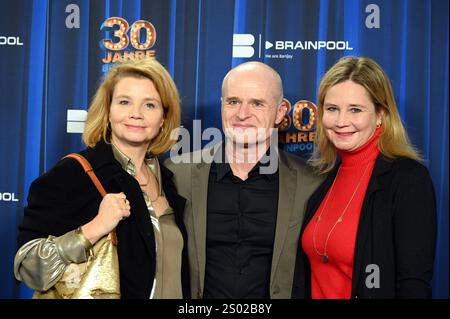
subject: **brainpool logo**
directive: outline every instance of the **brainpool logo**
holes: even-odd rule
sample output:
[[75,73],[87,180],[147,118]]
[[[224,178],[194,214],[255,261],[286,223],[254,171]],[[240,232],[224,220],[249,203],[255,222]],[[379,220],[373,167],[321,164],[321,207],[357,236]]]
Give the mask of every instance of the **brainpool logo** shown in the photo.
[[87,111],[85,110],[68,109],[67,112],[67,125],[66,132],[69,133],[83,133],[86,119],[87,117]]
[[17,200],[15,193],[6,192],[2,193],[0,191],[0,201],[9,202],[18,202],[19,200],[18,198]]
[[24,45],[19,36],[6,36],[0,35],[0,46],[22,46]]
[[[255,36],[252,34],[233,34],[233,45],[232,58],[252,58],[255,54],[255,49],[253,45],[255,44]],[[258,33],[258,41],[257,45],[258,49],[258,58],[261,58],[262,39],[262,35]],[[265,44],[265,49],[269,49],[273,45],[266,41]]]
[[265,58],[292,59],[294,51],[311,51],[313,50],[318,51],[322,50],[333,51],[351,51],[353,49],[348,41],[301,41],[279,40],[274,41],[262,40],[262,34],[258,34],[258,42],[256,43],[256,37],[252,34],[233,34],[233,43],[232,58],[252,58],[255,54],[255,49],[258,48],[258,58],[261,58],[263,53]]
[[[275,50],[319,50],[323,49],[330,50],[353,50],[348,41],[295,41],[297,42],[291,41],[275,41]],[[272,48],[273,44],[267,41],[266,41]]]
[[254,56],[255,51],[253,47],[253,45],[255,42],[255,37],[251,34],[234,34],[233,37],[233,48],[232,57],[237,58],[250,58]]

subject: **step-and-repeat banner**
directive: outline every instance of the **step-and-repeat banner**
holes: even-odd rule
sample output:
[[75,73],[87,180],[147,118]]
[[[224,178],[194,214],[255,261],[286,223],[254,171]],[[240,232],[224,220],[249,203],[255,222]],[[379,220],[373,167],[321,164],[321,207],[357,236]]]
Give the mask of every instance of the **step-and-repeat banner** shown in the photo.
[[[87,108],[103,74],[113,63],[148,56],[157,58],[172,73],[182,98],[182,123],[185,129],[202,131],[210,127],[221,128],[220,111],[221,81],[230,68],[246,61],[255,60],[267,63],[281,74],[290,110],[279,137],[281,148],[306,158],[311,153],[315,136],[317,90],[320,79],[329,67],[344,55],[363,55],[373,58],[385,69],[391,80],[402,118],[413,142],[423,154],[435,184],[438,206],[439,226],[433,289],[433,297],[448,298],[448,104],[449,37],[448,0],[442,0],[178,0],[1,0],[0,19],[0,250],[0,298],[28,298],[31,291],[16,283],[13,274],[13,261],[16,250],[17,226],[21,221],[30,182],[50,168],[65,154],[82,149],[81,137]],[[200,144],[208,143],[207,137]]]

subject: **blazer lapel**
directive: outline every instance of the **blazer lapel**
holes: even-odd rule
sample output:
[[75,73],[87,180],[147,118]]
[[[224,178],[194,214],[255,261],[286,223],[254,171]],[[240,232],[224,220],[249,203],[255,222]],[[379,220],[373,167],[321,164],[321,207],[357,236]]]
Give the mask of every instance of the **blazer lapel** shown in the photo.
[[207,205],[207,197],[208,183],[210,168],[210,164],[202,163],[192,166],[192,214],[194,225],[195,242],[196,244],[198,261],[200,286],[203,292],[204,283],[206,258],[206,227]]
[[294,203],[296,191],[297,179],[297,171],[288,165],[283,153],[279,151],[279,185],[278,206],[276,228],[271,270],[271,283],[274,282],[275,271],[277,267],[288,230],[292,212],[294,211]]
[[385,187],[382,182],[381,176],[390,169],[392,162],[386,161],[380,154],[375,163],[363,203],[361,210],[360,220],[359,221],[355,247],[354,260],[352,284],[352,288],[351,299],[355,296],[362,267],[367,265],[362,265],[364,258],[366,243],[373,218],[373,213],[370,209],[373,194]]
[[[135,219],[137,227],[149,254],[153,257],[155,256],[155,241],[151,219],[149,218],[148,211],[145,201],[141,194],[141,190],[137,181],[132,178],[128,177],[126,172],[121,172],[115,176],[114,179],[119,186],[121,190],[123,190],[131,204],[131,211],[130,220]],[[120,233],[123,227],[128,227],[120,223],[117,227],[119,243],[121,242]]]
[[182,217],[182,214],[184,210],[186,199],[178,194],[172,180],[173,173],[164,166],[160,164],[161,173],[162,177],[162,186],[170,206],[171,206],[178,217]]

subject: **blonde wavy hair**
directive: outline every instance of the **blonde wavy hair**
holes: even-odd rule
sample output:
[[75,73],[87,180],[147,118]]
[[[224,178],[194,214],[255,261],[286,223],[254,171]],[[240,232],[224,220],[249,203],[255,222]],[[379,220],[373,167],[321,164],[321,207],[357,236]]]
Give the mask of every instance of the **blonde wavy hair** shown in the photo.
[[158,135],[153,139],[148,148],[147,152],[157,156],[166,152],[177,142],[169,137],[172,130],[180,126],[180,100],[177,88],[171,76],[165,68],[155,58],[143,58],[129,61],[116,65],[110,69],[97,91],[90,105],[82,138],[84,143],[90,147],[94,147],[102,138],[106,143],[110,143],[111,137],[111,132],[109,124],[109,117],[112,98],[115,87],[119,80],[126,77],[146,78],[152,81],[161,98],[162,106],[163,104],[164,120],[163,125]]
[[390,159],[401,157],[405,157],[420,161],[423,161],[418,152],[411,143],[402,122],[394,99],[393,92],[389,79],[383,70],[376,62],[369,58],[365,57],[355,57],[349,56],[342,58],[327,71],[320,83],[318,95],[318,115],[317,128],[314,153],[309,162],[316,170],[320,174],[326,173],[332,170],[336,164],[336,160],[337,152],[335,147],[328,138],[322,124],[324,101],[326,95],[329,89],[335,85],[348,80],[363,86],[367,92],[375,106],[376,113],[382,115],[382,130],[378,140],[378,147],[381,154]]

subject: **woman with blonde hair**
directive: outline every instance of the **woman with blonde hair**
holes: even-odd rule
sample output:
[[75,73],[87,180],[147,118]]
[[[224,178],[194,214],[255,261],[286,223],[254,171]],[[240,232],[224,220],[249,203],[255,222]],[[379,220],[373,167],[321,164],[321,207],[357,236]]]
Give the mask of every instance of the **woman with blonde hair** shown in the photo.
[[97,91],[89,109],[83,137],[84,143],[89,147],[80,152],[90,163],[108,195],[102,198],[81,166],[73,158],[66,158],[60,161],[51,170],[34,181],[29,190],[28,205],[25,209],[23,222],[19,228],[19,248],[15,260],[15,276],[33,289],[44,292],[50,289],[61,279],[69,264],[86,262],[91,246],[116,228],[118,243],[117,247],[120,275],[120,293],[122,298],[185,298],[189,294],[186,261],[186,232],[181,217],[185,201],[176,191],[171,179],[172,175],[158,160],[157,156],[166,152],[176,142],[170,139],[170,132],[180,124],[180,102],[176,86],[167,70],[155,58],[130,61],[114,66],[108,73]]
[[297,259],[293,296],[299,298],[328,298],[337,299],[360,298],[430,298],[436,234],[436,207],[434,189],[427,168],[421,164],[421,157],[410,143],[397,109],[389,79],[380,66],[371,59],[363,57],[344,57],[331,67],[321,81],[318,95],[318,120],[315,152],[310,162],[319,174],[326,174],[326,179],[309,199],[300,238],[301,243]]

